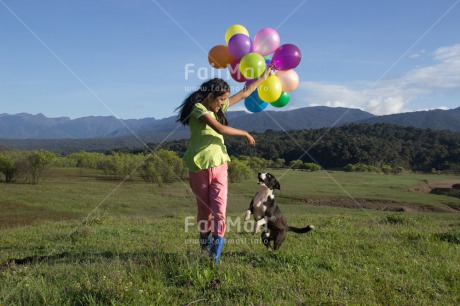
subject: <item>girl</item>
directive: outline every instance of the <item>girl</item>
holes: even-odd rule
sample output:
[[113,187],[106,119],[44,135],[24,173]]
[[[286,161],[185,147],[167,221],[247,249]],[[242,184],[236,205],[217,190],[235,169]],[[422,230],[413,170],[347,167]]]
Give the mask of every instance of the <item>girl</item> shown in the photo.
[[255,140],[248,132],[230,127],[224,113],[229,107],[246,98],[269,76],[272,67],[268,67],[263,75],[234,95],[230,97],[230,87],[224,80],[217,78],[212,79],[202,84],[199,89],[188,96],[176,110],[180,110],[178,121],[185,125],[189,125],[191,134],[189,146],[184,156],[185,165],[189,170],[189,177],[190,185],[196,197],[198,210],[197,217],[198,226],[200,233],[200,244],[203,250],[208,250],[218,266],[225,240],[227,195],[228,184],[227,179],[227,164],[230,160],[225,147],[223,135],[230,136],[240,136],[245,138],[248,145],[255,146]]

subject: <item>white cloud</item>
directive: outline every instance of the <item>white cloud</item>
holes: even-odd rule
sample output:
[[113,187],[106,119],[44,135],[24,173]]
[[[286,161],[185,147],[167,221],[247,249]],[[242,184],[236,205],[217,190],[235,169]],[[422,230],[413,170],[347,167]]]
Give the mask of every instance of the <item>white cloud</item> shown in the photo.
[[422,49],[424,50],[421,50],[409,56],[410,58],[415,59],[423,58],[426,53],[426,50]]
[[308,92],[306,99],[310,102],[310,106],[317,106],[322,105],[332,107],[338,107],[355,108],[364,110],[374,114],[383,114],[398,113],[408,111],[404,107],[411,98],[407,98],[401,95],[401,90],[391,86],[391,84],[377,88],[371,89],[365,89],[353,88],[349,86],[310,82],[303,82],[300,87]]
[[399,78],[381,81],[376,83],[364,82],[358,82],[348,85],[343,85],[314,82],[302,82],[299,87],[300,90],[305,90],[307,93],[302,102],[306,102],[311,106],[325,105],[323,106],[358,108],[379,115],[390,114],[411,111],[405,107],[411,102],[422,96],[428,95],[435,89],[460,89],[460,44],[439,48],[432,54],[435,64],[425,67],[414,69]]
[[456,44],[456,45],[445,47],[438,48],[434,53],[434,58],[437,60],[443,60],[454,59],[458,60],[460,57],[460,44]]
[[443,47],[438,49],[434,52],[433,57],[438,62],[434,65],[413,70],[408,73],[403,77],[402,81],[413,86],[426,86],[430,88],[460,88],[460,44],[449,47]]
[[427,108],[416,110],[419,111],[423,111],[438,110],[448,110],[449,108],[445,106],[438,106],[440,107],[431,108]]

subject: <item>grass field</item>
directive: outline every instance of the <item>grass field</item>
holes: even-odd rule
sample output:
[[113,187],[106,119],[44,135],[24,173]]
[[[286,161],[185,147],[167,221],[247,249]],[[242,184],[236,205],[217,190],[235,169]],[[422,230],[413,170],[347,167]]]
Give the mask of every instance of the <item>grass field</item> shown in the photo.
[[138,178],[122,181],[106,179],[99,171],[71,168],[53,169],[39,185],[0,184],[0,305],[211,305],[215,304],[250,305],[460,305],[460,199],[423,193],[425,186],[432,180],[460,181],[460,176],[403,174],[399,176],[321,171],[312,173],[298,171],[272,170],[281,182],[281,191],[277,193],[277,200],[289,224],[295,226],[315,225],[315,231],[301,235],[290,233],[280,251],[270,252],[259,242],[259,235],[250,234],[236,222],[244,213],[257,188],[255,179],[230,185],[228,215],[231,221],[221,265],[218,269],[211,266],[209,259],[198,250],[196,227],[186,231],[185,222],[196,214],[195,202],[186,181],[162,186],[144,183]]

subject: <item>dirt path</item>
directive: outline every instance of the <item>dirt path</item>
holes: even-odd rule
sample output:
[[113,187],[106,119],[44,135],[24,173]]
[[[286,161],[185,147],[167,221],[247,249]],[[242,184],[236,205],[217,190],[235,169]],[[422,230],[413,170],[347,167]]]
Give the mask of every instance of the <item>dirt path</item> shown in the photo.
[[[443,206],[438,206],[422,204],[406,203],[396,201],[379,199],[373,199],[357,198],[353,199],[349,198],[306,198],[299,201],[309,205],[339,207],[361,209],[371,209],[385,211],[414,212],[435,212],[458,213],[460,208],[456,207],[451,207],[447,205]],[[455,184],[460,184],[460,180],[433,180],[424,182],[426,183],[409,189],[409,192],[416,192],[431,193],[432,190],[436,188],[451,188]]]
[[425,181],[425,184],[411,188],[410,187],[409,191],[414,192],[420,192],[429,193],[435,188],[451,188],[455,184],[460,184],[460,180],[433,180],[429,181]]
[[458,180],[435,180],[431,181],[427,181],[427,183],[428,187],[432,189],[435,188],[452,188],[452,186],[456,184],[460,184],[460,181]]
[[315,199],[303,199],[302,202],[309,205],[338,207],[360,209],[369,209],[385,211],[410,212],[434,212],[457,213],[460,211],[447,206],[439,206],[399,202],[388,200],[355,198],[357,199],[345,198],[336,198],[332,199],[322,198],[317,198]]

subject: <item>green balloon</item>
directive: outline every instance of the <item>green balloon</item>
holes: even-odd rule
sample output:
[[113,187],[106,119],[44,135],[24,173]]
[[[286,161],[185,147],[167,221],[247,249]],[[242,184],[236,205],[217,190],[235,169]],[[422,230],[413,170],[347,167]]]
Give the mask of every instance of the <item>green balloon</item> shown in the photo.
[[290,99],[290,93],[288,92],[283,92],[279,98],[275,101],[271,103],[270,104],[275,107],[280,108],[285,106],[289,103]]
[[266,68],[266,64],[264,59],[263,56],[257,53],[247,53],[241,60],[239,66],[240,71],[242,75],[248,79],[250,79],[257,78],[263,74]]

